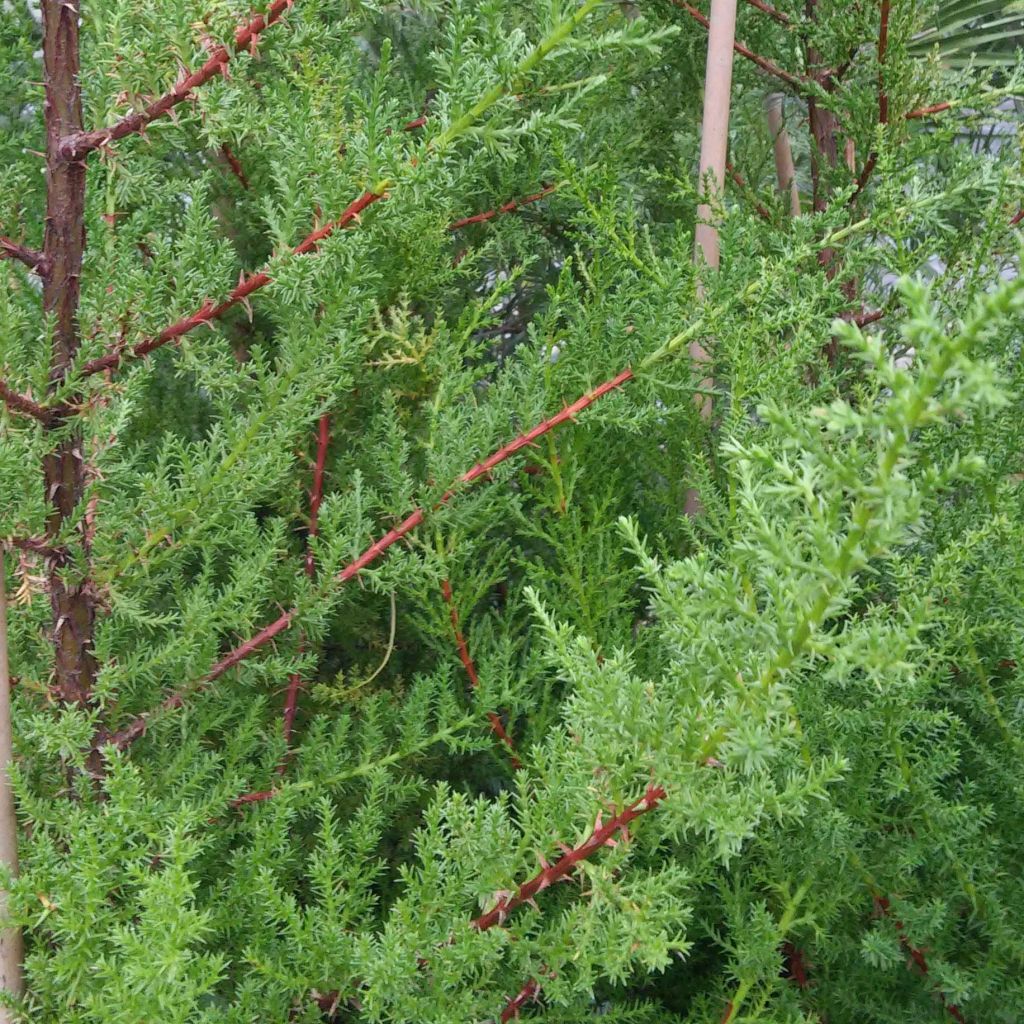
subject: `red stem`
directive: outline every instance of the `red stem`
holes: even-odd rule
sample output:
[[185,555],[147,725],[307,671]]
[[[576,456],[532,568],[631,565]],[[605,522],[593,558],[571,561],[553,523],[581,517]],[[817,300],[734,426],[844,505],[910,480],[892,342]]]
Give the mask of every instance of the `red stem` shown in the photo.
[[250,183],[245,173],[241,162],[228,144],[224,143],[221,148],[221,152],[229,167],[244,189],[248,190],[250,187]]
[[[320,418],[318,425],[316,460],[314,466],[312,486],[310,496],[310,511],[308,529],[308,537],[310,541],[319,536],[319,513],[323,498],[326,460],[330,443],[330,413],[324,413]],[[313,578],[315,574],[315,557],[312,545],[308,543],[305,564],[306,577]]]
[[[293,609],[284,613],[277,619],[231,652],[213,667],[200,683],[200,689],[205,687],[281,633],[289,628],[297,611]],[[183,690],[172,693],[153,711],[141,714],[120,730],[110,735],[102,734],[97,738],[96,747],[109,743],[120,749],[125,749],[145,734],[150,719],[155,713],[172,711],[183,706],[188,692]]]
[[45,275],[47,267],[47,261],[43,253],[20,244],[5,236],[0,236],[0,257],[4,257],[21,262],[31,270],[41,276]]
[[[253,293],[272,283],[272,279],[265,269],[247,277],[243,277],[238,286],[217,306],[209,298],[193,313],[179,320],[156,335],[146,339],[127,349],[119,347],[85,364],[80,371],[82,377],[117,368],[128,358],[141,358],[169,343],[176,341],[198,327],[218,319],[234,307],[245,302]],[[347,227],[359,218],[360,214],[371,205],[387,197],[388,193],[368,191],[351,203],[337,220],[328,223],[313,232],[291,251],[292,256],[302,255],[315,251],[321,242],[336,231]]]
[[[449,608],[451,622],[460,659],[472,686],[476,690],[479,686],[479,677],[460,626],[458,612],[454,602],[450,582],[446,579],[441,584],[443,597]],[[488,711],[487,715],[492,730],[501,742],[505,744],[510,753],[510,760],[514,769],[518,770],[523,767],[515,752],[515,747],[500,718],[495,712]]]
[[[247,301],[250,295],[273,282],[265,269],[246,278],[217,306],[209,298],[193,313],[177,321],[156,335],[146,339],[129,348],[118,346],[102,356],[85,363],[79,373],[84,377],[119,368],[127,358],[141,358],[169,343],[175,342],[197,328],[219,318],[236,306]],[[376,202],[388,198],[388,193],[368,191],[353,201],[337,220],[330,222],[312,233],[291,251],[292,256],[307,254],[316,250],[321,242],[336,231],[347,227],[359,219],[362,212]],[[453,231],[468,224],[489,220],[501,213],[510,212],[521,206],[537,201],[555,190],[551,185],[538,193],[512,201],[497,209],[455,222],[448,227]]]
[[52,411],[47,407],[35,401],[28,395],[14,391],[7,383],[0,379],[0,397],[6,406],[14,412],[33,417],[43,424],[48,425],[53,417]]
[[789,941],[784,941],[781,948],[785,963],[788,972],[787,977],[796,984],[798,988],[805,990],[809,988],[811,983],[808,977],[807,963],[804,950]]
[[486,222],[502,214],[511,212],[520,207],[540,200],[555,191],[555,186],[546,186],[542,191],[517,199],[512,200],[500,207],[455,221],[448,225],[448,230],[453,232],[471,224]]
[[531,978],[525,983],[516,996],[509,999],[499,1018],[501,1024],[507,1024],[514,1019],[518,1019],[520,1010],[526,1002],[537,997],[541,986],[536,980]]
[[[311,579],[315,576],[315,558],[311,542],[319,533],[319,512],[323,496],[326,459],[330,442],[330,414],[324,413],[318,422],[317,449],[310,500],[310,510],[307,547],[304,565],[306,576]],[[290,677],[283,712],[283,733],[286,745],[290,744],[295,718],[297,712],[299,695],[303,687],[302,674],[295,672]],[[283,771],[287,763],[283,760],[279,768],[279,773]]]
[[268,790],[264,791],[254,792],[229,800],[229,807],[236,808],[249,804],[261,802],[271,799],[277,795],[278,790]]
[[905,119],[913,119],[926,117],[952,109],[952,103],[948,102],[942,102],[929,106],[915,109],[904,115]]
[[[751,61],[768,73],[776,77],[797,89],[801,89],[803,85],[802,79],[785,70],[766,58],[754,52],[739,41],[735,41],[733,45],[735,52]],[[670,0],[674,5],[688,14],[706,29],[710,29],[710,23],[706,16],[685,0]]]
[[[923,977],[929,974],[929,966],[923,951],[912,944],[906,935],[904,922],[891,916],[891,902],[885,897],[875,895],[874,900],[876,908],[880,915],[892,918],[895,927],[898,934],[900,943]],[[938,993],[943,1006],[958,1024],[965,1024],[964,1016],[955,1004],[948,1003],[943,992],[937,987]]]
[[791,22],[788,16],[762,0],[746,0],[746,2],[784,26],[790,26]]
[[885,316],[885,310],[875,310],[873,311],[864,312],[853,317],[851,322],[859,327],[863,327],[880,320]]
[[172,109],[188,99],[192,91],[220,75],[226,75],[228,65],[235,54],[255,47],[260,33],[278,21],[293,4],[294,0],[275,0],[265,13],[252,16],[248,22],[236,31],[232,50],[222,44],[215,47],[207,61],[196,71],[182,73],[174,87],[142,110],[125,116],[112,126],[87,132],[81,131],[66,136],[61,143],[61,156],[67,160],[80,160],[94,150],[132,134],[141,133],[152,122],[168,114]]
[[[726,169],[734,183],[742,190],[748,190],[748,185],[743,177],[730,162],[727,162]],[[772,222],[772,217],[770,211],[759,201],[755,197],[754,202],[755,208],[760,217],[767,221]]]
[[0,549],[5,543],[15,549],[28,552],[57,561],[67,562],[69,555],[67,549],[53,546],[43,539],[35,537],[26,538],[16,537],[10,537],[5,540],[0,540]]
[[[884,81],[884,66],[887,52],[889,23],[891,0],[881,0],[880,24],[878,42],[878,124],[883,127],[889,123],[889,100]],[[877,163],[878,150],[872,149],[857,181],[855,190],[850,200],[851,205],[864,189]]]
[[[602,397],[619,388],[635,377],[633,371],[627,368],[549,418],[507,444],[458,478],[457,484],[471,485],[522,449],[533,445],[539,438],[580,413]],[[196,687],[201,691],[226,672],[246,659],[289,627],[299,611],[294,608],[287,611],[252,637],[234,649],[215,665]],[[423,522],[426,514],[422,508],[418,508],[395,528],[387,532],[333,578],[334,586],[344,585],[379,558],[391,547]],[[100,743],[109,742],[123,749],[144,735],[153,711],[139,716],[117,733],[100,738]],[[195,686],[170,694],[156,710],[169,710],[182,706],[185,697]],[[447,490],[435,506],[436,510],[447,504],[456,496],[456,490]]]
[[667,795],[665,789],[659,785],[651,785],[640,799],[622,810],[606,823],[602,825],[600,814],[590,836],[576,847],[569,850],[551,866],[542,861],[542,871],[518,888],[514,894],[502,895],[493,909],[471,921],[471,926],[480,931],[485,931],[504,922],[507,916],[519,906],[532,900],[539,892],[564,879],[568,878],[580,863],[592,856],[606,845],[615,845],[614,834],[620,831],[625,833],[629,823],[657,806]]
[[1015,226],[1019,223],[1024,219],[1024,208],[1020,209],[1009,222],[1011,227]]

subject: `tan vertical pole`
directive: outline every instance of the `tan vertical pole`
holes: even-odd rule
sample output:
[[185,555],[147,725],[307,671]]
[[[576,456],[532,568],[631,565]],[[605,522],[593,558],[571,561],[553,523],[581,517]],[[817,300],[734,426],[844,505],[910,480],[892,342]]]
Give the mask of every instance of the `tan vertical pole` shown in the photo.
[[[710,13],[699,170],[697,219],[694,260],[698,265],[698,296],[703,297],[703,268],[718,269],[720,261],[719,234],[716,223],[723,196],[726,167],[737,0],[712,0]],[[690,344],[690,357],[697,363],[709,363],[709,355],[698,340]],[[712,411],[711,400],[707,396],[697,396],[702,416],[709,419]],[[703,388],[712,388],[713,380],[709,378],[701,382]]]
[[[697,266],[697,297],[704,298],[703,278],[708,269],[717,270],[720,263],[719,234],[716,223],[723,198],[726,167],[737,0],[712,0],[710,12],[699,169],[697,218],[694,259]],[[695,364],[708,364],[710,360],[707,349],[696,339],[689,345],[689,354]],[[692,487],[686,495],[685,510],[688,515],[697,515],[701,510],[700,495]],[[708,395],[696,395],[696,401],[702,418],[711,419],[712,403]],[[713,387],[714,380],[709,376],[701,381],[701,388],[707,390]]]
[[771,93],[765,97],[765,106],[768,125],[773,142],[779,193],[784,194],[789,193],[790,216],[797,217],[801,214],[800,197],[796,181],[795,166],[789,136],[785,126],[784,115],[784,97],[782,93]]
[[712,0],[710,14],[704,97],[698,194],[701,198],[697,213],[698,221],[695,238],[695,257],[714,269],[718,269],[720,256],[718,231],[714,222],[715,216],[714,207],[721,203],[725,181],[737,0]]
[[[10,704],[10,684],[4,554],[0,547],[0,859],[14,877],[18,873],[17,821],[13,794],[7,768],[13,759],[13,749]],[[0,988],[19,998],[25,990],[22,970],[23,944],[20,929],[7,928],[0,931]],[[11,1010],[0,1006],[0,1024],[13,1024],[16,1018]],[[0,918],[7,915],[7,893],[0,890]]]

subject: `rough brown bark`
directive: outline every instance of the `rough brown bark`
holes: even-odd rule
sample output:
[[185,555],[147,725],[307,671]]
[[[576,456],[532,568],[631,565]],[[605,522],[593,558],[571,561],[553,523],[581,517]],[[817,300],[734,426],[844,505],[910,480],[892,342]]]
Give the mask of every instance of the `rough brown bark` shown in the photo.
[[[85,202],[86,168],[84,158],[70,160],[60,155],[63,139],[82,130],[82,108],[79,81],[79,0],[43,0],[47,197],[43,255],[47,268],[43,293],[44,309],[50,318],[52,332],[50,378],[51,394],[62,384],[71,367],[80,344],[78,317],[81,272],[85,245]],[[51,599],[55,653],[53,691],[60,700],[83,704],[89,697],[97,670],[92,648],[96,601],[85,583],[74,579],[73,570],[63,569],[59,560],[47,559],[47,573]],[[81,438],[76,428],[69,428],[66,413],[58,413],[47,426],[62,435],[44,462],[44,483],[50,510],[47,522],[47,536],[55,537],[73,515],[85,492],[86,473]]]

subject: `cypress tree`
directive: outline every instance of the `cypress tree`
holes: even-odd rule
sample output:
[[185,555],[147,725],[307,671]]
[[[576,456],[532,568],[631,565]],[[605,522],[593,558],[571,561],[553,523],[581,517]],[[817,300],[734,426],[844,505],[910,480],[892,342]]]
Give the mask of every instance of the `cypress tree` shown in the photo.
[[[336,1],[10,0],[0,21],[0,432],[0,513],[11,711],[17,857],[8,821],[0,961],[5,1019],[73,1024],[413,1021],[691,1022],[1018,1021],[1024,1013],[1021,759],[1024,752],[1024,510],[1019,71],[1006,57],[963,63],[961,29],[995,19],[997,4],[955,18],[937,3],[749,0],[703,8],[685,1],[338,5]],[[734,45],[729,104],[703,103],[709,33]],[[699,172],[713,105],[730,152]],[[692,259],[696,233],[715,238],[716,270]]]

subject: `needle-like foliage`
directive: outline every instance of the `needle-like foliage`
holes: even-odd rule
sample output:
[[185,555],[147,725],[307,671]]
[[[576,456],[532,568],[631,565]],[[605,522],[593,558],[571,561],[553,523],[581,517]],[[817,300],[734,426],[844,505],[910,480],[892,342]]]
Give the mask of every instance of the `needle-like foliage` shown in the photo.
[[[231,0],[9,0],[0,17],[0,532],[6,555],[21,876],[0,878],[26,945],[24,997],[6,999],[13,1019],[53,1024],[458,1024],[531,1018],[569,1022],[1016,1022],[1024,1017],[1024,828],[1024,394],[1019,77],[1007,64],[994,81],[921,50],[939,4],[747,1],[738,11],[727,183],[712,212],[722,251],[718,270],[692,266],[708,8],[696,2],[265,2],[250,10]],[[782,90],[799,196],[778,185],[764,96]],[[712,367],[690,365],[696,343]]]

